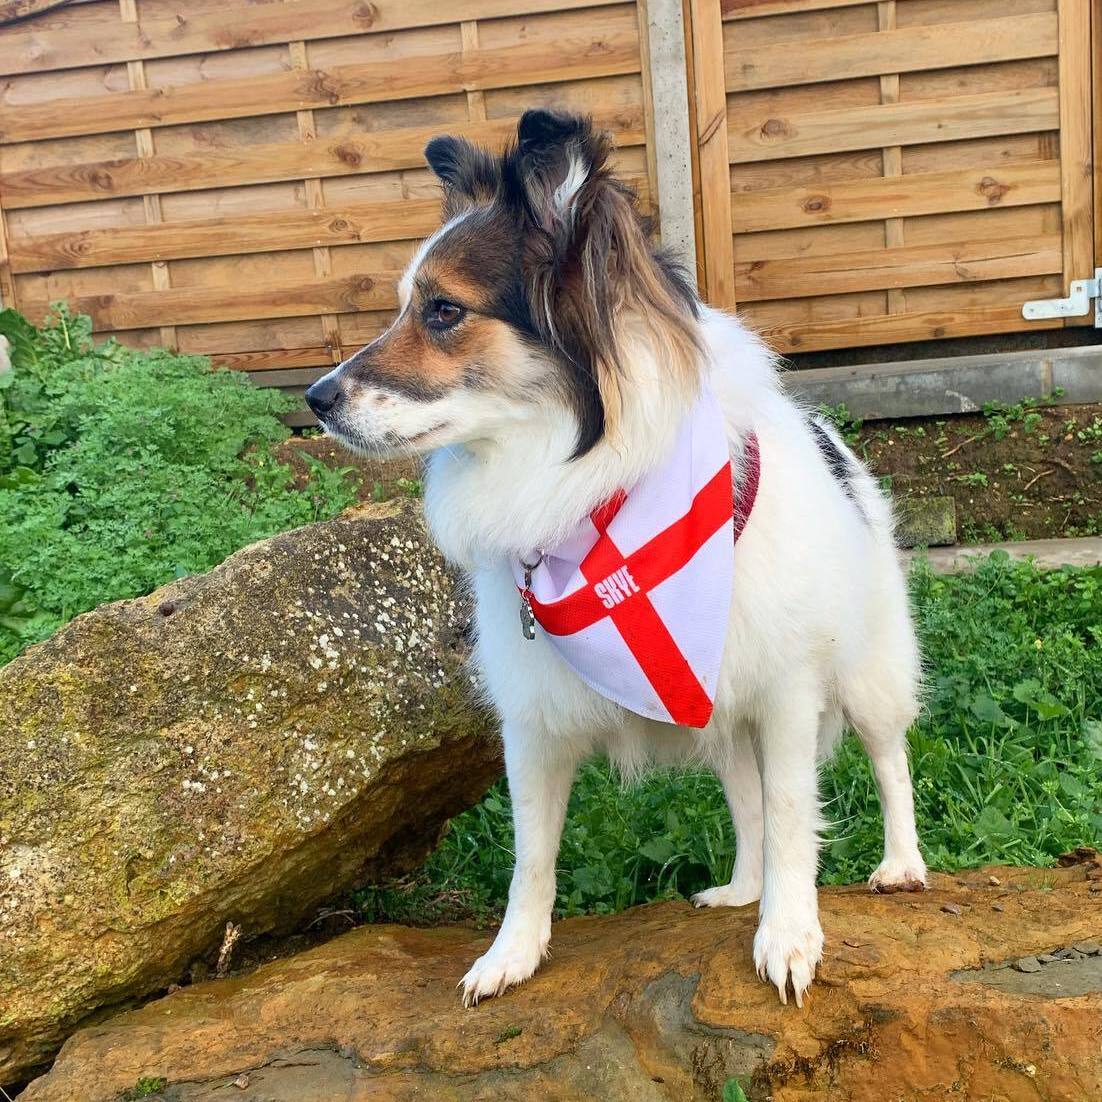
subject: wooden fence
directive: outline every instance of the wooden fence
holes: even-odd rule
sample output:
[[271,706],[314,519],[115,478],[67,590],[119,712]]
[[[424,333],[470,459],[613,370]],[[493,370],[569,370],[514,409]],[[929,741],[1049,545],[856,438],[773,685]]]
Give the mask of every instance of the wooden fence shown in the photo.
[[[692,0],[705,261],[709,296],[722,306],[733,307],[777,349],[787,352],[1009,332],[1063,325],[1064,321],[1026,321],[1021,314],[1025,300],[1065,296],[1072,280],[1094,277],[1095,258],[1091,83],[1092,40],[1097,63],[1100,26],[1093,27],[1089,0]],[[1067,324],[1091,324],[1087,315]]]
[[[649,1],[585,0],[75,0],[14,0],[18,7],[52,9],[0,30],[0,295],[36,319],[62,297],[93,317],[97,331],[137,345],[163,343],[251,371],[262,384],[300,387],[381,330],[394,306],[394,278],[438,217],[438,188],[421,161],[424,143],[442,131],[499,144],[527,105],[558,105],[592,113],[619,141],[618,167],[677,227],[676,238],[695,248],[702,287],[713,302],[737,309],[782,352],[1018,331],[1063,323],[1023,321],[1024,300],[1059,296],[1102,262],[1091,157],[1092,96],[1099,100],[1101,18],[1096,0],[683,0]],[[670,153],[684,117],[684,156]],[[684,187],[691,152],[695,192]]]
[[647,158],[648,81],[638,5],[585,0],[286,0],[87,0],[0,29],[0,72],[5,73],[0,104],[0,209],[6,229],[7,260],[0,270],[2,297],[36,319],[58,298],[91,315],[97,331],[136,345],[161,343],[257,373],[257,381],[297,388],[380,331],[395,303],[394,281],[421,238],[438,222],[439,192],[421,157],[426,140],[442,131],[500,144],[528,105],[557,104],[588,112],[617,136],[619,170],[649,194],[654,171]]

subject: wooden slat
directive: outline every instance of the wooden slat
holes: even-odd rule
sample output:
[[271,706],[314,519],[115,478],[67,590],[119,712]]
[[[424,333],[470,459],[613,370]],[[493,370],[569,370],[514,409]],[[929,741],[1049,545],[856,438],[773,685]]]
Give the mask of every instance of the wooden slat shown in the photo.
[[236,352],[218,353],[211,356],[211,364],[233,370],[251,372],[261,377],[252,380],[262,386],[280,386],[301,385],[304,381],[308,383],[333,366],[327,347],[320,347],[290,350],[279,349],[250,352]]
[[[1060,23],[1060,151],[1064,247],[1064,294],[1068,291],[1072,280],[1093,278],[1095,265],[1094,240],[1095,197],[1093,193],[1093,174],[1090,106],[1091,100],[1091,20],[1089,6],[1078,0],[1060,0],[1058,11]],[[1084,317],[1067,319],[1067,325],[1093,324],[1090,314]],[[1094,50],[1102,49],[1102,43],[1095,42]]]
[[71,0],[4,0],[0,5],[0,26],[2,26],[38,15],[57,7],[67,4]]
[[631,5],[621,5],[565,35],[557,35],[553,44],[539,38],[521,40],[504,48],[387,60],[308,71],[289,70],[230,80],[211,80],[173,87],[60,99],[0,109],[0,141],[4,143],[280,113],[308,108],[393,101],[480,89],[497,88],[639,72],[640,64],[637,23]]
[[[91,315],[95,330],[103,332],[165,325],[317,315],[340,311],[392,309],[397,303],[395,288],[400,272],[377,272],[370,275],[352,276],[289,286],[278,285],[243,288],[224,286],[175,288],[163,291],[75,296],[69,299],[72,311]],[[21,303],[21,309],[33,320],[40,320],[48,310],[49,302],[37,300]]]
[[792,157],[889,145],[905,145],[1052,129],[1059,125],[1059,98],[1056,89],[1044,88],[987,93],[952,98],[798,113],[785,118],[767,118],[750,124],[733,117],[729,130],[729,150],[732,163]]
[[741,302],[978,281],[1055,273],[1061,271],[1062,255],[1060,235],[1038,238],[883,248],[829,256],[739,262],[735,264],[736,291]]
[[724,82],[719,0],[689,0],[694,46],[695,107],[701,201],[704,231],[703,248],[707,300],[714,306],[730,309],[736,305],[734,287],[726,93]]
[[285,0],[243,8],[229,4],[224,11],[207,11],[180,18],[141,19],[137,25],[120,27],[109,35],[89,35],[87,28],[36,29],[33,25],[9,31],[0,38],[0,72],[11,75],[226,50],[282,43],[295,39],[316,40],[362,33],[378,33],[453,23],[472,18],[493,18],[586,8],[607,4],[609,0],[456,0],[445,5],[435,0],[377,0],[369,5],[360,0]]
[[865,5],[869,0],[721,0],[722,18],[725,21],[799,12],[824,10]]
[[830,322],[802,323],[761,328],[759,332],[768,345],[782,354],[800,351],[858,347],[895,342],[920,341],[955,337],[1014,332],[1027,328],[1054,328],[1060,325],[1059,321],[1027,323],[1021,318],[1020,302],[1011,306],[909,313],[896,315],[867,316]]
[[990,18],[982,21],[922,26],[801,42],[798,50],[783,41],[767,47],[739,48],[738,32],[728,35],[725,65],[728,92],[806,84],[889,73],[909,72],[1055,55],[1057,51],[1057,20],[1054,13],[1009,18]]
[[1060,167],[1056,161],[1037,161],[963,171],[915,174],[887,179],[856,180],[813,188],[776,188],[754,193],[738,193],[731,198],[735,233],[791,228],[819,223],[851,222],[1053,202],[1060,201]]
[[[13,209],[122,196],[183,191],[313,177],[326,177],[422,167],[424,145],[443,130],[437,125],[319,139],[313,143],[283,142],[230,149],[214,148],[195,153],[137,158],[24,170],[0,174],[0,195],[6,208]],[[596,124],[613,132],[620,146],[641,146],[644,140],[642,109],[634,107],[593,113]],[[448,125],[446,131],[484,145],[499,146],[515,134],[517,118],[501,118],[484,122]]]

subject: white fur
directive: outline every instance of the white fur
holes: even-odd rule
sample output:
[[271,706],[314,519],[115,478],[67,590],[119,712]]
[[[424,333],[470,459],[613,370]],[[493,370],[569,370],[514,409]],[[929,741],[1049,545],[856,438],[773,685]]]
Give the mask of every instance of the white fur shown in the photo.
[[477,660],[501,718],[516,830],[516,865],[504,921],[494,944],[463,979],[464,1001],[474,1003],[530,976],[547,951],[555,889],[555,862],[571,779],[581,760],[603,750],[629,776],[651,763],[703,762],[722,778],[736,828],[738,847],[733,883],[698,894],[698,905],[742,905],[760,898],[760,922],[753,949],[757,969],[785,996],[790,983],[799,1005],[823,952],[815,888],[818,843],[817,760],[833,746],[846,720],[854,725],[871,756],[885,809],[885,857],[871,884],[884,890],[925,882],[925,868],[917,845],[904,734],[917,711],[919,661],[903,577],[895,557],[888,506],[869,474],[853,460],[857,505],[846,496],[821,459],[802,412],[779,388],[772,356],[732,318],[708,309],[701,326],[711,361],[707,374],[726,414],[733,456],[738,459],[748,432],[757,432],[763,457],[760,489],[750,521],[736,548],[735,581],[724,667],[712,722],[701,732],[647,721],[614,705],[577,679],[541,634],[532,643],[521,640],[510,560],[556,541],[592,508],[662,459],[688,406],[641,338],[628,351],[632,365],[619,434],[572,463],[563,462],[573,446],[574,419],[553,406],[506,431],[432,454],[426,480],[427,519],[443,552],[470,572],[477,604]]

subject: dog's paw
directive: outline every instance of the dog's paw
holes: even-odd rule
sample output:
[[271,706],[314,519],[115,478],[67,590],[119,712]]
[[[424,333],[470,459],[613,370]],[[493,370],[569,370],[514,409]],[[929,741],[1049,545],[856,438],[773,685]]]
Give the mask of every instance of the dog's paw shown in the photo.
[[916,855],[910,859],[884,859],[868,880],[871,892],[886,894],[901,892],[916,892],[925,890],[927,882],[927,870],[921,857]]
[[744,885],[736,882],[709,888],[693,895],[690,900],[695,907],[737,907],[756,902],[760,897],[761,885]]
[[463,1005],[468,1008],[477,1005],[481,999],[499,995],[509,988],[525,981],[535,973],[547,951],[536,944],[527,948],[512,946],[499,948],[496,944],[475,962],[460,983]]
[[802,925],[796,922],[776,923],[763,919],[756,932],[753,949],[755,965],[760,978],[773,984],[777,989],[781,1002],[787,1004],[787,991],[790,983],[798,1006],[802,1008],[804,995],[812,983],[818,963],[822,960],[823,934],[817,918],[813,917],[809,922]]

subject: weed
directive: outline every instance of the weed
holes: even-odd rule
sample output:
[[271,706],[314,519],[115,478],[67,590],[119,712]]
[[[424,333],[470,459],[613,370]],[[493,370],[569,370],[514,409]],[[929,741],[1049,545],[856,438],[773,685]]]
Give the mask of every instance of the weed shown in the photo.
[[93,346],[89,318],[73,317],[60,305],[43,329],[35,329],[12,310],[0,312],[0,331],[11,339],[13,369],[0,375],[0,540],[0,663],[76,615],[106,601],[143,594],[174,578],[210,568],[246,544],[294,526],[335,514],[355,498],[344,474],[310,458],[307,486],[294,489],[291,468],[273,460],[270,449],[289,434],[277,416],[297,407],[295,399],[271,389],[255,388],[242,373],[211,369],[208,360],[161,350],[135,351],[113,343]]
[[499,1045],[520,1036],[523,1032],[523,1028],[515,1025],[507,1027],[498,1034],[494,1041],[494,1043]]
[[855,447],[860,443],[860,430],[864,421],[852,417],[845,404],[841,403],[835,406],[821,405],[817,411],[834,425],[848,446]]
[[734,1078],[729,1078],[724,1085],[722,1093],[722,1102],[748,1102],[747,1096],[738,1080]]
[[124,1102],[135,1102],[161,1093],[167,1086],[167,1080],[160,1077],[141,1077],[134,1086],[124,1091],[121,1097]]

